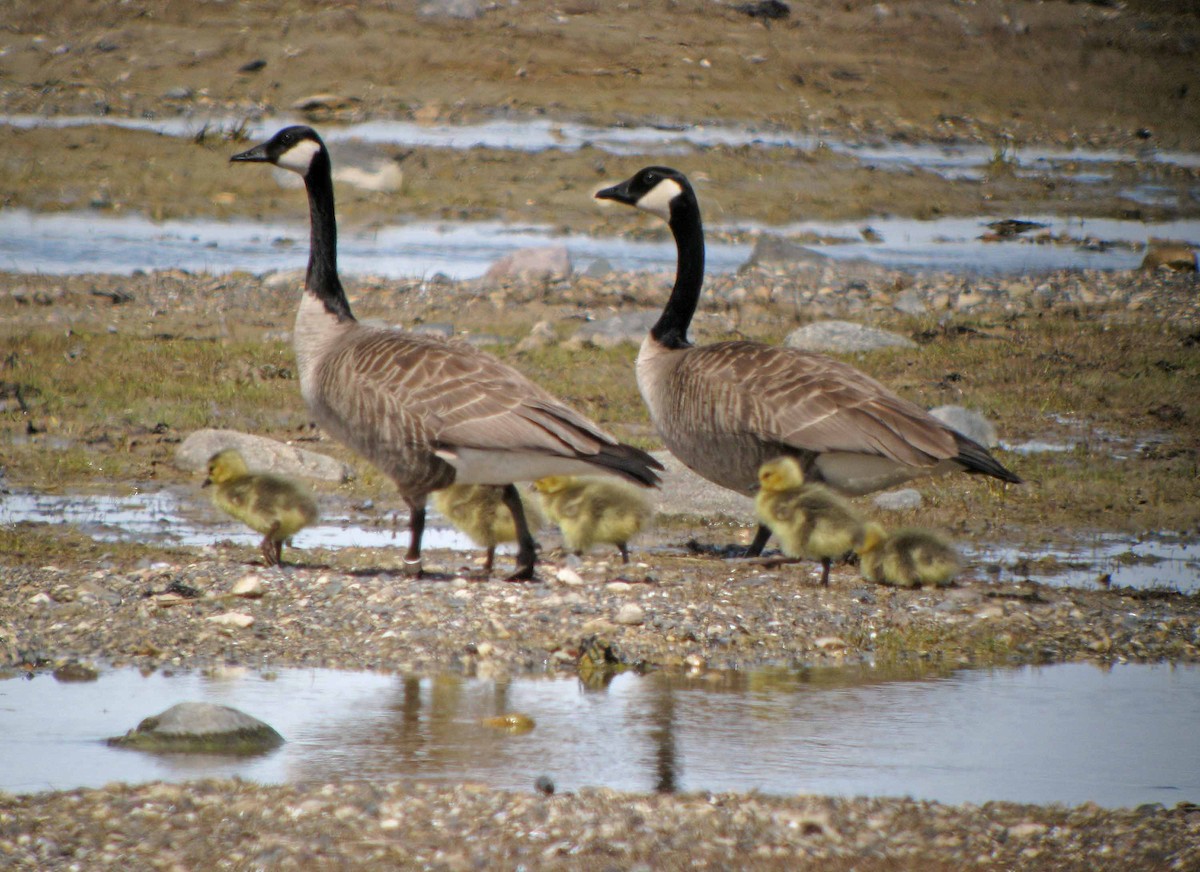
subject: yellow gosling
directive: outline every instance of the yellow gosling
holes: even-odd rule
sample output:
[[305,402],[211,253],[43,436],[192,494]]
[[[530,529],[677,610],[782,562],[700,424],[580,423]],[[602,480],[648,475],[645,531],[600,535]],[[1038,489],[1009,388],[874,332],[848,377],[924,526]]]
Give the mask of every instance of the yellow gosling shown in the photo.
[[251,473],[239,451],[226,448],[209,459],[204,487],[212,486],[211,500],[217,508],[247,525],[264,536],[260,548],[268,567],[280,563],[283,543],[318,518],[317,504],[311,494],[303,487],[287,479],[268,473]]
[[580,555],[597,543],[609,543],[618,547],[624,564],[629,562],[627,543],[651,520],[652,511],[645,497],[636,489],[614,479],[570,476],[549,476],[537,480],[534,486],[540,495],[547,515],[561,530],[567,548]]
[[781,457],[763,463],[759,469],[759,489],[754,503],[759,521],[779,540],[781,549],[787,556],[819,560],[822,565],[822,585],[828,585],[831,562],[843,557],[861,544],[863,533],[862,521],[846,501],[819,484],[806,484],[800,464],[793,457]]
[[[490,575],[493,567],[496,546],[502,542],[518,542],[518,532],[511,512],[503,502],[504,487],[487,485],[459,485],[455,484],[433,493],[434,508],[455,527],[465,533],[479,546],[487,549],[484,573]],[[545,525],[545,520],[534,500],[522,500],[530,531],[536,530]]]
[[878,523],[871,523],[866,526],[862,545],[859,550],[861,575],[865,580],[898,587],[914,588],[926,585],[941,587],[949,585],[962,570],[962,558],[956,549],[939,534],[928,530],[909,528],[898,530],[889,536]]

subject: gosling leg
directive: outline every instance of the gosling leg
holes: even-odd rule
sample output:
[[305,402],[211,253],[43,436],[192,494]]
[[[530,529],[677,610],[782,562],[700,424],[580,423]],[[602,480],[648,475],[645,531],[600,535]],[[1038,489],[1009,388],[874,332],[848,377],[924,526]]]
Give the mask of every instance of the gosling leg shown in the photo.
[[821,582],[823,586],[828,587],[831,564],[831,559],[827,557],[822,559],[822,566],[823,568]]

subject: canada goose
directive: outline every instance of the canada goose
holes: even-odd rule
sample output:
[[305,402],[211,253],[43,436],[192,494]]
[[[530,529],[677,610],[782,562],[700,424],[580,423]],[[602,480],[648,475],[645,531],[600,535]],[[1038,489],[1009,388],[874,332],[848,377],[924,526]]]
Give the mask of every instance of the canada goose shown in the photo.
[[760,487],[755,499],[756,514],[761,523],[779,538],[782,552],[789,556],[819,560],[823,566],[821,584],[827,587],[832,559],[842,558],[861,544],[863,535],[863,523],[846,501],[822,485],[805,482],[803,470],[795,457],[785,456],[768,461],[761,466],[759,472]]
[[301,486],[285,478],[267,473],[251,473],[240,453],[234,449],[226,449],[213,455],[208,462],[204,487],[212,486],[211,499],[216,507],[264,535],[260,548],[267,566],[280,564],[283,544],[304,527],[314,522],[318,516],[317,506],[311,494]]
[[862,543],[858,550],[861,576],[868,581],[900,587],[910,588],[931,585],[940,587],[949,585],[962,568],[962,558],[955,548],[940,535],[930,530],[907,528],[887,534],[881,525],[872,522],[866,525]]
[[[704,274],[704,239],[699,203],[685,175],[667,167],[646,167],[624,182],[597,192],[594,197],[634,206],[667,220],[677,245],[677,271],[673,289],[660,317],[640,347],[636,368],[638,385],[656,429],[668,449],[693,471],[717,484],[748,496],[755,492],[760,464],[779,455],[796,456],[807,478],[850,496],[873,492],[922,474],[959,470],[982,473],[1011,483],[1022,481],[993,458],[984,447],[953,430],[854,367],[819,354],[747,341],[728,341],[697,347],[689,341],[688,330],[699,300]],[[748,554],[759,555],[770,534],[761,524]]]
[[282,129],[269,140],[233,156],[231,161],[269,163],[297,172],[305,181],[310,211],[310,252],[305,282],[293,333],[302,396],[318,424],[334,437],[364,456],[392,479],[410,509],[411,540],[405,559],[411,571],[421,573],[420,552],[428,493],[455,483],[500,485],[518,532],[519,546],[515,579],[532,579],[536,554],[515,482],[549,475],[601,470],[649,486],[658,484],[660,464],[640,449],[623,444],[509,366],[467,344],[391,329],[370,328],[355,321],[337,272],[335,203],[329,155],[321,138],[309,127],[298,125]]
[[577,553],[584,553],[597,543],[610,543],[618,547],[624,563],[629,563],[627,542],[639,532],[651,517],[652,511],[642,494],[620,482],[591,477],[549,476],[537,480],[534,486],[541,496],[546,513],[561,530],[568,549]]
[[[487,485],[452,485],[433,493],[434,507],[453,525],[464,532],[478,545],[487,549],[484,573],[491,575],[496,547],[501,542],[517,541],[518,535],[512,515],[503,503],[503,487]],[[546,523],[535,500],[526,500],[522,503],[530,530],[538,529]]]

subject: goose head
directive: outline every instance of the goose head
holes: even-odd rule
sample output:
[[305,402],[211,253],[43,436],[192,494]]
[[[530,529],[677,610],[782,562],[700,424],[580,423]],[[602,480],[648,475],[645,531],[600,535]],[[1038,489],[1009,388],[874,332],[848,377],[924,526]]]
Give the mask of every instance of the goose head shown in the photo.
[[695,204],[695,194],[686,176],[675,169],[659,166],[651,166],[642,169],[628,179],[616,185],[595,192],[595,199],[615,201],[641,209],[670,222],[674,212],[682,206]]
[[293,125],[285,128],[276,133],[272,138],[247,150],[234,155],[230,158],[231,162],[266,162],[292,171],[306,178],[313,167],[321,160],[328,162],[328,153],[321,138],[312,128],[302,125]]
[[779,457],[762,464],[759,470],[759,479],[761,490],[769,492],[777,492],[800,487],[804,484],[804,475],[800,464],[793,457]]

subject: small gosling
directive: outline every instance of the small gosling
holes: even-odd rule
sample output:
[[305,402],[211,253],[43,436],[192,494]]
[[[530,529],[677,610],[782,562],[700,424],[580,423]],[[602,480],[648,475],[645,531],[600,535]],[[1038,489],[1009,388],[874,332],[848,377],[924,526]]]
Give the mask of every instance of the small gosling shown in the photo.
[[822,485],[805,482],[803,472],[798,462],[792,457],[781,457],[763,463],[759,469],[760,488],[755,499],[756,514],[761,522],[779,539],[782,551],[788,556],[819,560],[822,566],[821,584],[827,586],[832,560],[843,557],[861,544],[863,535],[862,521],[847,502]]
[[619,549],[623,563],[629,563],[628,542],[651,520],[652,510],[645,497],[637,490],[617,480],[603,478],[564,476],[548,476],[535,481],[534,487],[541,497],[546,514],[561,529],[568,550],[581,554],[597,543],[611,543]]
[[914,588],[926,585],[941,587],[949,585],[962,569],[962,558],[956,549],[940,535],[932,531],[910,528],[898,530],[889,536],[881,525],[873,522],[866,526],[862,543],[858,550],[862,577],[867,581],[899,587]]
[[260,547],[267,566],[280,564],[283,543],[319,517],[315,500],[305,488],[285,478],[267,473],[251,474],[240,452],[234,449],[226,449],[212,456],[208,462],[207,473],[203,486],[213,486],[210,499],[217,508],[247,525],[264,536]]
[[[491,575],[497,544],[518,540],[518,533],[510,510],[503,502],[504,487],[500,486],[456,484],[433,492],[434,507],[455,527],[465,533],[479,546],[487,549],[484,573]],[[534,500],[527,500],[522,503],[530,531],[538,530],[546,522]]]

